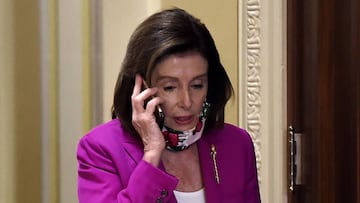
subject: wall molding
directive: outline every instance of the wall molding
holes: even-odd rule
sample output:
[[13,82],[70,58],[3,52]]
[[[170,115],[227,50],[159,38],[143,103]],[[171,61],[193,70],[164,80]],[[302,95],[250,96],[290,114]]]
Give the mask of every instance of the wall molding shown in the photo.
[[260,189],[261,197],[263,202],[277,202],[282,203],[287,202],[286,175],[286,62],[286,0],[275,0],[271,2],[259,0],[248,0],[246,1],[238,1],[239,15],[239,93],[239,125],[245,128],[251,136],[254,144]]
[[[247,93],[247,102],[246,106],[247,116],[247,120],[246,127],[250,134],[254,142],[258,174],[260,173],[262,163],[261,148],[261,87],[262,83],[260,74],[261,70],[261,34],[260,36],[261,29],[261,25],[260,12],[261,14],[260,0],[247,0],[247,12],[246,10],[247,17],[247,30],[246,28],[247,34],[246,39],[247,69],[246,81]],[[259,176],[259,181],[261,184],[261,179],[260,174]]]

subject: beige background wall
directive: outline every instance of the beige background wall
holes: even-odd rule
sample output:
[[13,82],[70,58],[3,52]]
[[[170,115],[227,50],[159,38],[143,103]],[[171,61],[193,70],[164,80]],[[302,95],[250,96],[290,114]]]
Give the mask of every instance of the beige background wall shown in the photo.
[[102,2],[102,7],[101,14],[102,18],[100,23],[101,29],[101,37],[100,42],[103,53],[102,54],[101,67],[103,71],[102,85],[103,85],[102,91],[103,91],[102,97],[103,103],[102,110],[103,108],[103,121],[111,120],[111,109],[115,84],[122,60],[125,54],[128,38],[129,40],[131,34],[137,25],[148,16],[151,11],[149,11],[149,1],[145,3],[143,0],[135,0],[131,1],[125,0],[107,0]]
[[1,106],[0,104],[1,116],[1,157],[0,173],[1,181],[1,191],[0,198],[1,202],[37,202],[41,201],[41,143],[40,97],[40,75],[39,14],[39,5],[37,1],[23,1],[13,0],[11,1],[1,1],[1,18],[1,46],[0,50],[1,60],[1,91]]
[[14,149],[14,120],[15,116],[13,114],[14,108],[13,99],[14,101],[13,94],[14,90],[12,77],[13,78],[14,73],[13,68],[13,34],[12,30],[13,14],[11,0],[0,1],[0,113],[0,178],[0,202],[14,202],[14,190],[15,184],[13,183],[15,179],[14,176],[14,156],[15,158]]

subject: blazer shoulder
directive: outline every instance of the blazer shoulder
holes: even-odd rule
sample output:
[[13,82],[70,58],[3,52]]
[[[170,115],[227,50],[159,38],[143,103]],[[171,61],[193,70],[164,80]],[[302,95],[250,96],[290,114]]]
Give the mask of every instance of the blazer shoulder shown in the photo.
[[88,131],[81,139],[91,139],[100,142],[103,140],[110,140],[115,139],[113,138],[124,140],[122,141],[127,141],[136,140],[135,136],[134,136],[127,132],[123,129],[119,120],[115,119],[114,119],[97,126]]
[[251,147],[253,143],[252,139],[249,133],[244,129],[228,123],[225,123],[223,127],[224,128],[221,128],[210,131],[206,138],[207,141],[228,146],[237,145],[245,146],[247,145]]
[[224,128],[222,128],[226,131],[239,134],[243,135],[248,136],[249,134],[244,128],[238,127],[232,124],[226,123],[224,123]]
[[115,119],[99,125],[95,127],[89,131],[79,140],[78,147],[79,148],[83,147],[83,145],[87,145],[88,147],[95,148],[101,148],[105,150],[110,150],[110,151],[115,149],[122,148],[124,143],[132,143],[135,145],[139,145],[138,140],[135,136],[127,132],[123,129],[119,120]]
[[250,134],[244,129],[228,123],[225,123],[223,127],[214,131],[215,134],[218,134],[215,136],[219,136],[224,137],[220,139],[251,139]]

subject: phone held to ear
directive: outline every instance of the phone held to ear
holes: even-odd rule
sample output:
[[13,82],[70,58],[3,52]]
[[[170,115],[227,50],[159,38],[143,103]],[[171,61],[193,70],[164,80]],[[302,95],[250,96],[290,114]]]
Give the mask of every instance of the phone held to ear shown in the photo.
[[[164,122],[165,115],[164,115],[163,111],[160,106],[161,105],[157,105],[155,110],[154,115],[159,126],[160,130],[162,130]],[[149,88],[149,87],[145,81],[146,80],[143,80],[143,84],[146,89]],[[152,98],[154,98],[153,95]]]

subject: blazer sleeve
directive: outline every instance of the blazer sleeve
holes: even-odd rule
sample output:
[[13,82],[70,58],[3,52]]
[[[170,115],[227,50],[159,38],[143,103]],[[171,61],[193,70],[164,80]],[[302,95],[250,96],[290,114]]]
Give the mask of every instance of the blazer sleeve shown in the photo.
[[[145,161],[141,160],[132,171],[120,171],[117,170],[111,156],[96,142],[88,136],[84,136],[80,141],[78,145],[77,157],[78,163],[78,198],[80,203],[126,203],[163,202],[167,202],[171,193],[175,188],[177,183],[177,179],[150,164]],[[122,183],[120,176],[123,175],[120,173],[131,174],[126,183]],[[123,167],[124,170],[128,170],[129,167]]]

